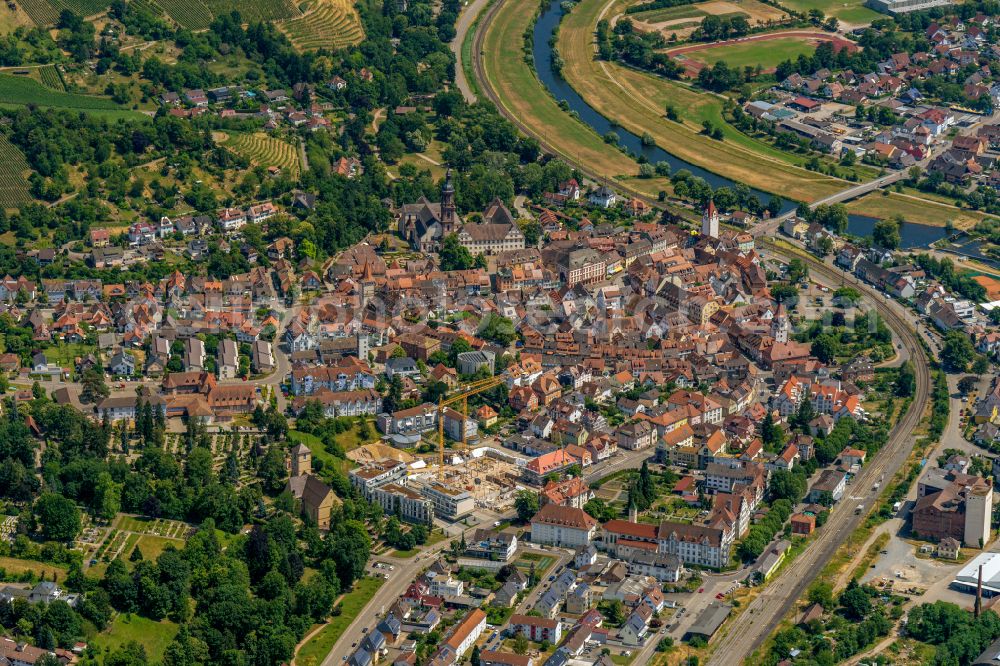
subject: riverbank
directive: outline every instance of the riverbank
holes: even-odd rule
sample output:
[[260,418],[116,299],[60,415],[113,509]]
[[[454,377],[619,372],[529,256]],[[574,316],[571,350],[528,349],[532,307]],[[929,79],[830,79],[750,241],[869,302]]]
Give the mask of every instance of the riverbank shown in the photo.
[[[568,84],[597,112],[636,134],[649,133],[659,145],[678,158],[722,176],[770,193],[800,201],[812,201],[832,195],[850,186],[848,181],[800,168],[807,158],[777,150],[771,145],[743,134],[727,123],[722,116],[723,98],[698,92],[681,84],[625,67],[617,63],[597,60],[594,33],[597,22],[623,9],[627,0],[581,0],[563,19],[559,27],[557,47],[564,62],[562,74]],[[723,130],[724,138],[721,142],[701,133],[703,120],[708,120]],[[684,122],[674,122],[664,118],[667,104],[674,105]],[[545,55],[536,53],[541,62]]]
[[571,163],[588,164],[592,172],[602,173],[609,179],[630,179],[629,188],[650,197],[656,197],[660,190],[672,191],[666,178],[638,179],[638,163],[615,147],[607,143],[587,124],[575,118],[561,108],[534,74],[531,55],[523,51],[523,36],[534,24],[537,15],[538,3],[532,0],[504,0],[494,11],[491,20],[483,27],[481,73],[496,94],[497,102],[511,118],[515,119],[525,132],[549,146],[551,150]]

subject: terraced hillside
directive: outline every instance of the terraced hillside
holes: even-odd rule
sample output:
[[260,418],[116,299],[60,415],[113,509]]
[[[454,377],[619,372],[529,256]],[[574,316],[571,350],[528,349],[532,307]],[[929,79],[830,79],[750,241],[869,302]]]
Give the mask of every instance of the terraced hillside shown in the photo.
[[287,168],[294,175],[298,175],[300,168],[298,149],[289,143],[261,132],[257,133],[236,135],[226,140],[226,145],[252,162],[253,164],[266,167],[275,166],[283,169]]
[[27,178],[29,171],[29,166],[24,156],[19,149],[8,140],[5,135],[0,135],[0,208],[14,208],[31,200]]
[[341,48],[361,42],[364,37],[363,29],[357,12],[351,0],[319,0],[299,18],[281,22],[277,24],[299,50],[317,50],[323,48],[332,49]]

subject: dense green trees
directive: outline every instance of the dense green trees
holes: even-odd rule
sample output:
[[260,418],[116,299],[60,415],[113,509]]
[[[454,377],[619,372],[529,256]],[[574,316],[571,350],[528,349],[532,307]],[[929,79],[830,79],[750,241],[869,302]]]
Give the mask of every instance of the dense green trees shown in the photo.
[[526,522],[539,511],[539,501],[537,493],[529,490],[523,490],[517,492],[515,496],[515,507],[520,521]]
[[964,372],[975,357],[975,350],[968,335],[960,331],[950,331],[946,333],[940,354],[940,358],[946,369],[952,372]]
[[739,544],[736,549],[737,556],[745,562],[751,562],[761,555],[772,539],[792,513],[792,503],[786,499],[775,500],[770,506],[767,515],[752,526],[746,536]]
[[65,542],[74,539],[81,529],[81,519],[79,510],[72,501],[56,493],[45,493],[36,501],[34,509],[37,515],[42,534],[49,540]]
[[897,215],[886,219],[881,219],[876,222],[873,228],[873,239],[876,245],[883,248],[892,250],[898,248],[901,241],[900,233],[903,220],[901,216]]
[[910,611],[907,627],[908,634],[917,640],[937,646],[933,663],[937,666],[944,666],[954,664],[969,664],[996,639],[1000,636],[1000,618],[991,610],[984,611],[978,619],[968,612],[951,603],[939,601],[931,604],[921,604]]

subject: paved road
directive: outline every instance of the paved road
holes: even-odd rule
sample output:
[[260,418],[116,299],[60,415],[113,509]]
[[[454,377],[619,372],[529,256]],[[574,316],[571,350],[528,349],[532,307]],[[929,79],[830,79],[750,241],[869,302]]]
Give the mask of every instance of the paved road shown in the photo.
[[644,461],[651,460],[655,454],[654,449],[642,449],[618,455],[598,465],[592,465],[582,476],[587,483],[592,483],[619,471],[627,469],[639,469]]
[[[855,507],[861,503],[869,510],[878,494],[871,487],[884,476],[886,480],[905,463],[913,444],[913,432],[920,420],[922,410],[930,395],[931,377],[925,354],[910,323],[897,303],[888,301],[874,290],[811,256],[797,255],[808,263],[811,274],[850,283],[865,295],[899,338],[914,362],[916,377],[916,394],[909,410],[900,419],[882,450],[864,467],[841,502],[834,507],[826,524],[818,533],[816,540],[786,568],[751,605],[733,620],[725,634],[716,645],[709,664],[734,664],[743,662],[774,630],[796,600],[802,597],[825,563],[829,561],[843,542],[862,522],[864,515],[855,515]],[[780,256],[789,256],[789,252],[777,246],[768,245],[769,251]]]
[[[455,75],[455,83],[468,103],[476,102],[476,96],[472,91],[465,74],[462,61],[462,46],[469,30],[484,7],[488,4],[490,0],[474,0],[469,4],[467,4],[456,22],[456,35],[451,44],[451,49],[456,56]],[[477,48],[474,43],[473,49]]]
[[321,666],[339,666],[355,650],[353,646],[364,637],[363,628],[371,629],[377,621],[376,617],[396,600],[420,571],[430,566],[440,552],[451,545],[447,539],[423,551],[414,557],[406,559],[387,557],[377,557],[372,559],[391,563],[395,569],[389,573],[389,577],[351,624],[347,628],[324,659]]

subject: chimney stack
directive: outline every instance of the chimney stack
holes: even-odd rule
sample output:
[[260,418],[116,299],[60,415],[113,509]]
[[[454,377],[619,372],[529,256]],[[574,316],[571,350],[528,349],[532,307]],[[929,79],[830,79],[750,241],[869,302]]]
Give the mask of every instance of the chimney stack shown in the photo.
[[983,570],[983,566],[979,565],[978,569],[977,588],[974,612],[975,619],[980,617],[982,606],[982,590]]

